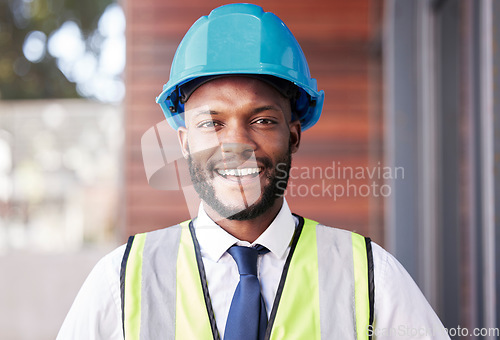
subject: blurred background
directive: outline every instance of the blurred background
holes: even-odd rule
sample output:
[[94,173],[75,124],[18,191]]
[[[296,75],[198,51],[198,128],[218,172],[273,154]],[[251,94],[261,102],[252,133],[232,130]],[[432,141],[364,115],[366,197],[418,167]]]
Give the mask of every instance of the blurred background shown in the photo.
[[[438,313],[446,327],[499,327],[500,319],[500,233],[498,229],[500,206],[500,104],[496,98],[500,98],[500,1],[488,0],[334,0],[286,1],[271,0],[254,2],[281,17],[297,38],[306,55],[313,76],[326,94],[324,113],[315,127],[303,134],[301,148],[293,160],[294,172],[287,198],[292,211],[325,224],[363,233],[390,251],[403,263]],[[0,273],[0,340],[54,339],[61,324],[81,284],[99,258],[124,242],[129,234],[170,226],[190,217],[182,189],[158,191],[149,185],[145,174],[141,150],[141,136],[164,119],[161,110],[154,100],[168,79],[171,60],[183,35],[195,20],[226,2],[212,0],[181,2],[158,0],[86,0],[0,0]],[[180,159],[166,165],[181,171]]]

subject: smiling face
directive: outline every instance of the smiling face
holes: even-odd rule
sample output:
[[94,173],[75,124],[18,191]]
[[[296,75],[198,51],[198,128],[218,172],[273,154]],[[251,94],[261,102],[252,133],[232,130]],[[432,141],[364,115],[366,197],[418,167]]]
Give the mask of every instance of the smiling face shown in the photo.
[[202,85],[194,91],[185,105],[185,115],[186,127],[177,130],[184,156],[188,159],[193,184],[210,216],[215,219],[250,220],[268,212],[277,212],[281,206],[291,160],[291,154],[297,151],[300,140],[300,125],[298,121],[291,122],[290,102],[271,86],[254,78],[232,76],[212,80]]

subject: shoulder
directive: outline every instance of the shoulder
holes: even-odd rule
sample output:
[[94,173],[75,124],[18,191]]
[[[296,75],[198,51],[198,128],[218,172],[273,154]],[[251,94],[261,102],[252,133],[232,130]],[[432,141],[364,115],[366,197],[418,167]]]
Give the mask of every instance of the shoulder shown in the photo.
[[99,260],[94,269],[94,271],[100,269],[104,270],[108,270],[111,268],[117,268],[119,269],[125,250],[126,246],[126,244],[122,244],[122,245],[116,248],[112,251]]
[[[93,270],[101,273],[104,271],[112,273],[119,277],[120,273],[121,264],[127,247],[127,243],[118,247],[103,257],[96,265]],[[166,239],[168,240],[172,238],[175,234],[180,234],[181,228],[181,224],[177,224],[169,227],[164,228],[146,232],[133,235],[129,239],[129,244],[131,239],[134,239],[139,236],[143,236],[150,240],[159,240],[161,241]]]
[[[396,258],[375,242],[370,240],[372,255],[373,255],[374,271],[377,278],[384,278],[396,274],[407,276],[408,275],[406,271]],[[349,230],[333,227],[323,225],[318,223],[316,228],[317,230],[318,238],[324,242],[333,245],[341,243],[345,246],[351,247],[353,236],[367,240],[364,236],[355,232]]]
[[341,228],[328,226],[307,218],[303,218],[304,222],[304,227],[315,227],[316,229],[317,234],[322,234],[334,236],[338,236],[349,237],[353,234],[355,234],[354,232],[344,229]]
[[305,221],[309,221],[309,225],[315,224],[316,228],[316,232],[318,243],[318,245],[341,245],[347,247],[351,249],[354,240],[360,241],[364,244],[368,239],[361,235],[355,232],[340,228],[327,226],[310,220]]
[[[362,235],[352,231],[335,227],[326,226],[320,223],[314,222],[316,226],[316,232],[319,246],[324,245],[320,248],[331,248],[344,249],[348,252],[352,252],[353,238],[357,238],[361,242],[370,243],[371,247],[372,257],[374,265],[374,272],[377,278],[384,277],[399,272],[402,274],[407,274],[401,264],[388,252],[379,245]],[[305,219],[308,221],[313,222],[313,221]]]
[[[360,242],[365,242],[370,244],[371,248],[375,281],[375,285],[381,287],[386,287],[388,282],[397,282],[403,287],[416,287],[414,281],[398,260],[386,250],[376,243],[355,232],[339,228],[327,226],[319,223],[314,223],[316,226],[316,231],[319,248],[320,251],[325,250],[329,252],[335,251],[336,253],[343,249],[343,253],[352,253],[353,245],[353,241],[356,237]],[[314,225],[310,219],[305,221],[309,221],[309,225]]]
[[387,339],[386,335],[395,329],[399,332],[405,330],[400,339],[409,339],[414,337],[416,331],[425,334],[424,339],[438,338],[443,339],[449,339],[441,322],[431,306],[416,283],[400,262],[391,254],[377,244],[372,242],[375,286],[375,322],[376,326],[375,333],[378,339]]
[[[140,242],[144,244],[144,248],[143,249],[149,253],[160,251],[167,251],[176,250],[179,242],[182,231],[182,229],[187,227],[187,225],[184,221],[183,223],[172,226],[165,228],[138,234],[131,236],[128,241],[126,249],[127,258],[133,244],[137,243],[135,242]],[[122,256],[124,255],[122,252]]]
[[120,339],[121,329],[119,277],[120,263],[126,246],[124,245],[117,248],[103,257],[94,267],[83,284],[72,305],[60,329],[57,339],[78,339],[82,338],[91,339]]
[[[94,267],[89,276],[86,283],[93,286],[94,288],[101,287],[100,289],[106,287],[110,287],[112,294],[115,298],[119,297],[119,291],[115,291],[119,285],[122,263],[125,253],[127,250],[127,244],[123,244],[112,251],[100,259]],[[166,251],[170,248],[159,246],[166,243],[162,242],[166,240],[171,240],[174,233],[179,233],[180,229],[179,225],[170,227],[135,235],[134,238],[139,235],[143,235],[152,240],[158,240],[148,243],[153,248],[158,248]],[[154,247],[156,242],[159,247]]]

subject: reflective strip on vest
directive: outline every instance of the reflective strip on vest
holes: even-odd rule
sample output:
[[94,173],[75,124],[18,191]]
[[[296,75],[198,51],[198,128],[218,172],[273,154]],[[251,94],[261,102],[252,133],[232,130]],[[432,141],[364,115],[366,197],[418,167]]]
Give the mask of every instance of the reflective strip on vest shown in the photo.
[[[177,257],[181,234],[181,226],[177,225],[169,228],[135,236],[128,258],[125,275],[125,304],[124,327],[127,340],[152,339],[158,339],[162,338],[173,339],[175,334],[176,279]],[[134,263],[134,259],[141,259],[142,266],[135,265],[131,266],[130,262]],[[143,245],[140,247],[135,247],[136,242]],[[170,251],[157,251],[160,249],[167,249]]]
[[[368,339],[370,312],[366,239],[354,233],[321,225],[314,221],[305,219],[304,226],[292,258],[275,318],[272,324],[270,339]],[[213,339],[204,297],[192,239],[188,228],[189,221],[177,226],[135,236],[126,261],[124,296],[124,327],[126,340],[152,339]]]
[[177,319],[176,326],[176,339],[211,339],[212,335],[211,328],[207,311],[204,300],[202,286],[195,255],[194,245],[188,227],[188,223],[183,224],[182,233],[178,255],[177,264],[177,283],[177,294],[176,315]]

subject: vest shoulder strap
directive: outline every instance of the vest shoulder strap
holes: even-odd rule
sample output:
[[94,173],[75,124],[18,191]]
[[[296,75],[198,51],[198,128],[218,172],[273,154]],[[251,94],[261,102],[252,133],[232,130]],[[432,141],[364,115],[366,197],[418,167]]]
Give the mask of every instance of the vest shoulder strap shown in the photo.
[[129,236],[128,240],[124,254],[121,262],[120,273],[120,291],[121,305],[122,327],[123,334],[125,335],[125,322],[124,324],[125,316],[125,311],[124,307],[125,299],[125,276],[126,268],[130,252],[135,236]]
[[368,276],[368,284],[369,306],[369,323],[368,327],[369,331],[369,339],[372,339],[373,330],[374,314],[374,301],[375,293],[374,272],[373,257],[371,241],[370,237],[365,237],[366,249],[367,254]]

